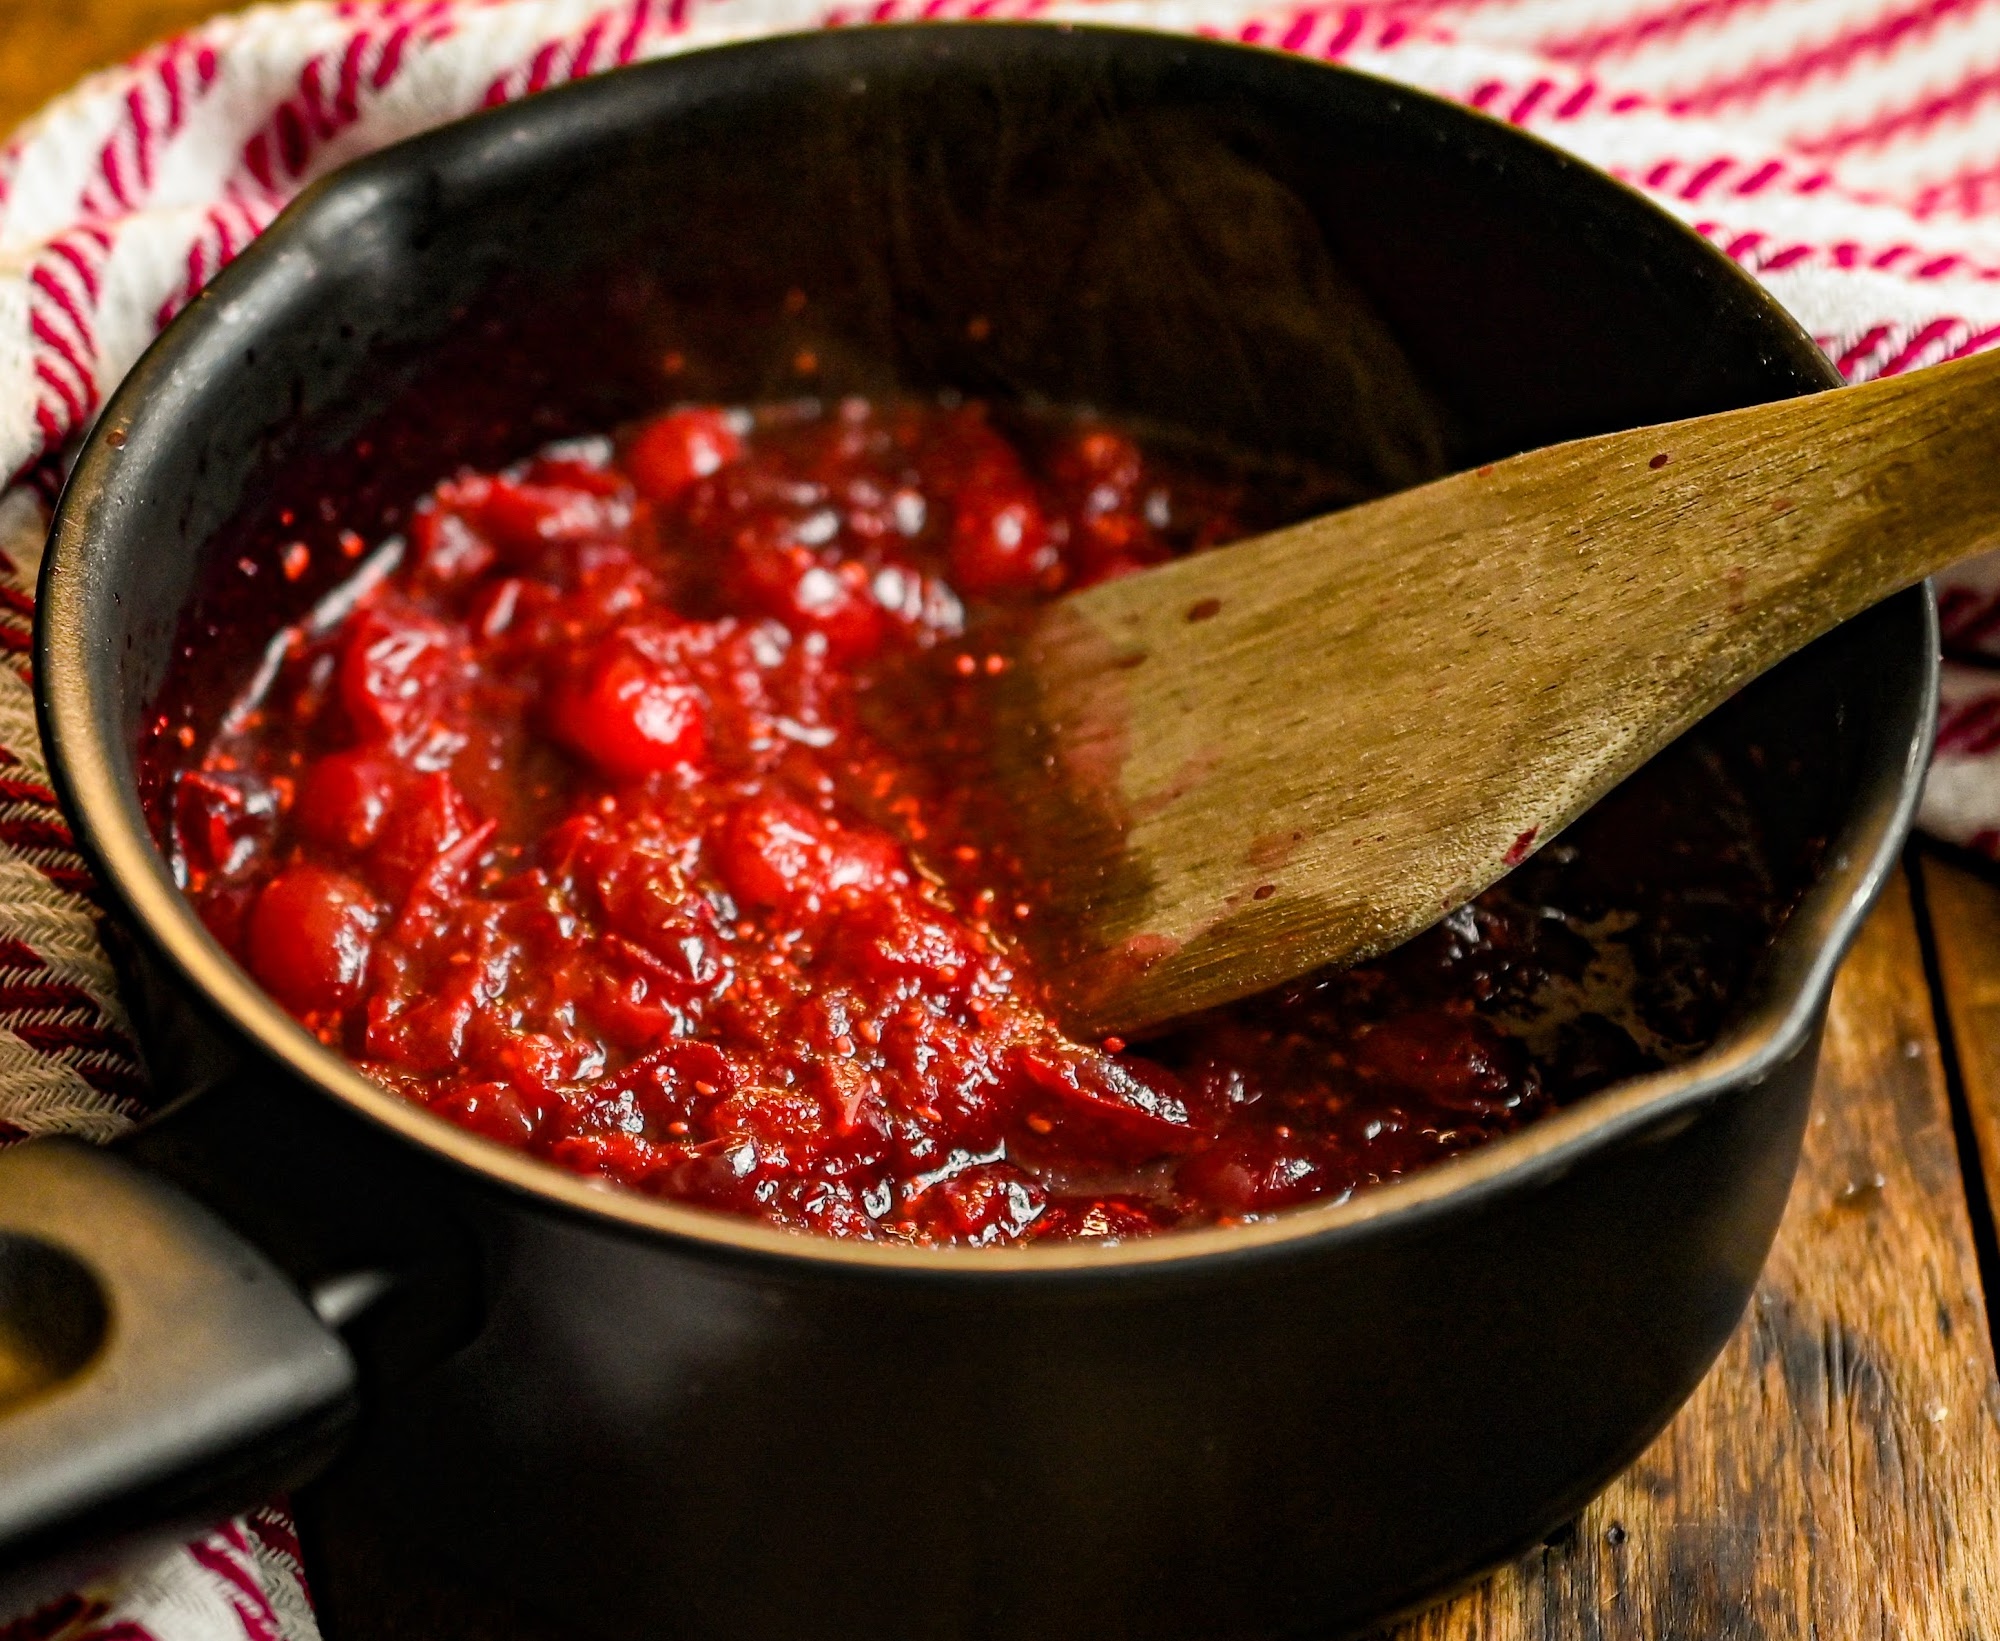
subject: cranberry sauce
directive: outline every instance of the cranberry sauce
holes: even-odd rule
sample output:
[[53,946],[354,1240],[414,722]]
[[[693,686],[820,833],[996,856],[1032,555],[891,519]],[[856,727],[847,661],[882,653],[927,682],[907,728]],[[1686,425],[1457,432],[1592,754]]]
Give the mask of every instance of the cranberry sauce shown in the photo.
[[[501,473],[461,472],[435,487],[398,539],[345,536],[356,572],[309,620],[280,634],[256,680],[208,738],[163,717],[146,748],[165,848],[210,930],[309,1029],[387,1086],[477,1133],[630,1188],[837,1236],[985,1245],[1227,1222],[1346,1194],[1494,1138],[1616,1079],[1674,1062],[1705,1046],[1784,911],[1743,803],[1716,759],[1684,743],[1476,903],[1381,962],[1313,976],[1136,1046],[1068,1040],[1045,1011],[1019,933],[1036,909],[1001,867],[947,828],[921,748],[897,746],[865,698],[908,685],[910,651],[934,650],[947,678],[1004,665],[976,642],[980,613],[1102,580],[1278,522],[1267,494],[1212,462],[1169,458],[1098,422],[1039,418],[1003,430],[981,406],[847,403],[675,410],[612,440],[562,444]],[[310,566],[302,543],[279,566],[295,580]]]

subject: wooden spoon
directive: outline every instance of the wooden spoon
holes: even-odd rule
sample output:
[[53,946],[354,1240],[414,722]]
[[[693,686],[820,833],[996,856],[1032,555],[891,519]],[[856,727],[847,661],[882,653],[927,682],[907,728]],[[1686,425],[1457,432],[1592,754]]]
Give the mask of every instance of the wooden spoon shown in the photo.
[[1945,565],[2000,543],[2000,352],[1862,386],[1551,447],[1079,592],[1034,614],[989,702],[1009,834],[1042,892],[1033,937],[1066,1024],[1080,1034],[1128,1033],[1330,964],[1360,960],[1404,942],[1489,885],[1746,682],[1851,616]]

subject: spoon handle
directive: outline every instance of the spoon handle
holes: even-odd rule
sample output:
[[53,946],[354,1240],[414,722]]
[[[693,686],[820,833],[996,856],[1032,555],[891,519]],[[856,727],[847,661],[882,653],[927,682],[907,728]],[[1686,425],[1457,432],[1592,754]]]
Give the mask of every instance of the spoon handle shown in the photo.
[[1663,641],[1690,642],[1713,657],[1709,695],[1718,698],[1853,615],[1933,572],[2000,544],[2000,354],[1988,354],[1860,386],[1554,447],[1484,470],[1492,502],[1524,521],[1570,517],[1565,532],[1583,564],[1647,575],[1656,609],[1644,624]]

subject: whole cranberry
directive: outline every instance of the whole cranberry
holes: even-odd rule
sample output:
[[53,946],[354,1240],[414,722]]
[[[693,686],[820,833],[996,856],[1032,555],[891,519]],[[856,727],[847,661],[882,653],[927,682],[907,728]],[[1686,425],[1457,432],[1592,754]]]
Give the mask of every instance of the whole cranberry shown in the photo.
[[559,681],[549,703],[549,724],[558,739],[614,779],[633,779],[701,761],[706,745],[705,705],[701,691],[682,668],[675,665],[668,646],[645,643],[646,633],[626,628],[604,638],[579,669]]
[[359,998],[365,981],[380,911],[370,892],[360,882],[307,861],[288,867],[265,886],[250,917],[246,952],[253,975],[283,1004],[300,1014],[340,1010]]
[[736,462],[742,454],[741,442],[723,412],[699,408],[674,411],[645,425],[625,452],[624,465],[641,494],[659,503],[674,500],[695,483]]

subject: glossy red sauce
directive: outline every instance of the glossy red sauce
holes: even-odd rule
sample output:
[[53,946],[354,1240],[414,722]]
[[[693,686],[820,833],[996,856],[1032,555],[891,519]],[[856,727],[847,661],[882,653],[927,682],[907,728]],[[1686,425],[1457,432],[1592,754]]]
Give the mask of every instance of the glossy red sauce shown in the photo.
[[[1045,417],[999,428],[981,407],[849,402],[736,411],[682,408],[611,440],[556,447],[501,474],[458,473],[417,506],[404,540],[347,540],[355,575],[310,621],[286,632],[212,739],[170,734],[150,752],[174,869],[215,935],[306,1026],[387,1086],[476,1132],[618,1185],[838,1236],[971,1244],[1136,1233],[1254,1216],[1347,1193],[1496,1137],[1607,1082],[1681,1058],[1707,1043],[1782,911],[1742,804],[1714,759],[1686,746],[1658,763],[1497,889],[1384,962],[1310,978],[1138,1045],[1069,1041],[1046,1013],[1019,939],[1035,908],[978,846],[945,831],[926,749],[886,744],[867,700],[914,672],[884,664],[928,648],[953,679],[1001,665],[976,642],[981,612],[1084,585],[1264,526],[1254,486],[1210,463],[1168,459],[1103,424]],[[300,544],[280,564],[295,579],[308,567]]]

